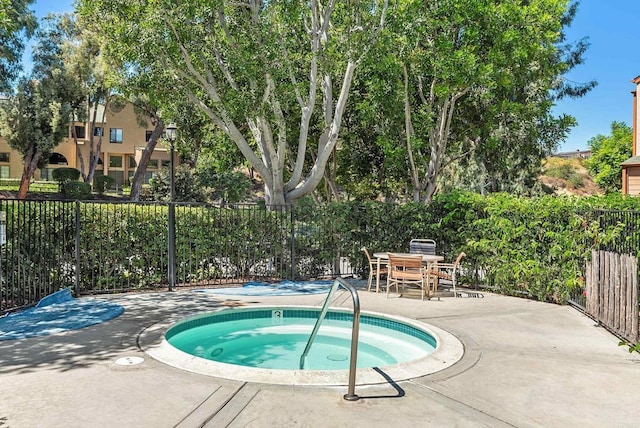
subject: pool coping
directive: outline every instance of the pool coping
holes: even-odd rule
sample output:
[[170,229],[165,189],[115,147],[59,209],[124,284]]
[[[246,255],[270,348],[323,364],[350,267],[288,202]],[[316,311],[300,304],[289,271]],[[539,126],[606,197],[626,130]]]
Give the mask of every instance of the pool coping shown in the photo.
[[[284,370],[247,367],[207,360],[179,350],[167,342],[164,336],[168,329],[176,323],[189,317],[171,317],[147,327],[138,334],[137,342],[140,349],[156,360],[173,367],[198,374],[246,382],[254,382],[270,384],[289,385],[343,386],[348,385],[348,370]],[[441,371],[457,363],[464,356],[464,346],[460,340],[451,333],[427,323],[399,316],[365,310],[360,315],[369,315],[406,324],[430,334],[437,340],[437,347],[431,354],[416,360],[399,364],[377,368],[357,368],[356,385],[373,385],[389,382],[388,378],[398,381],[421,377]],[[257,309],[318,309],[318,306],[298,305],[253,305],[235,309],[239,311]],[[330,307],[331,310],[344,312],[344,308]],[[206,311],[212,313],[228,309]]]

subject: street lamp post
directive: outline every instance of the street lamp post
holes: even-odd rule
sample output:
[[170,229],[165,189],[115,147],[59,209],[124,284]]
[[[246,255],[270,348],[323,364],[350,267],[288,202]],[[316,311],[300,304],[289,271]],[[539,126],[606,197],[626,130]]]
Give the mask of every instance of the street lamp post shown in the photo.
[[170,146],[170,201],[168,207],[168,290],[173,292],[176,282],[176,265],[175,236],[175,178],[174,159],[175,149],[174,144],[177,138],[177,128],[174,123],[170,123],[165,130],[165,137]]
[[175,167],[174,162],[175,148],[174,144],[177,138],[177,128],[174,123],[170,123],[166,129],[166,138],[170,145],[170,202],[174,202],[175,198]]

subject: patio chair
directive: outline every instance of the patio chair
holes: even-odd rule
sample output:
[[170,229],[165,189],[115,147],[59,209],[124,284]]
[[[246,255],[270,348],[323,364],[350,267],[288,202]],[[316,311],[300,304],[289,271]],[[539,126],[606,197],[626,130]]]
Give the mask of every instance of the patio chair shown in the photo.
[[395,285],[397,294],[399,292],[398,287],[400,283],[403,288],[408,284],[418,285],[421,289],[422,299],[423,301],[426,293],[429,298],[429,292],[426,269],[423,264],[422,255],[403,255],[388,253],[389,258],[387,279],[387,298],[392,285]]
[[465,252],[461,252],[453,263],[437,263],[437,269],[429,270],[428,275],[434,278],[434,291],[436,293],[439,280],[443,280],[451,282],[453,290],[454,297],[458,297],[456,290],[457,280],[456,278],[458,269],[460,265],[461,259],[465,256]]
[[364,253],[368,261],[369,265],[369,269],[368,286],[367,291],[371,290],[373,279],[379,275],[387,275],[387,267],[380,267],[378,272],[378,265],[377,261],[372,260],[371,256],[366,247],[362,247],[361,249]]
[[431,239],[411,239],[409,247],[409,252],[412,253],[419,254],[436,255],[436,242]]

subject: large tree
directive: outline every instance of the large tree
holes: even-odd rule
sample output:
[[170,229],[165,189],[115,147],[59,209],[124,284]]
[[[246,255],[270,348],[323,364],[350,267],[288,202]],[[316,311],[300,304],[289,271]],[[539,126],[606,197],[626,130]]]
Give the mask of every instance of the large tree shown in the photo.
[[[90,113],[77,112],[77,117],[88,117],[91,123],[95,123],[98,111],[103,115],[97,120],[104,122],[104,116],[110,106],[121,106],[124,101],[133,104],[139,126],[153,128],[145,144],[137,164],[135,173],[131,179],[130,200],[139,201],[149,162],[158,144],[163,142],[164,128],[171,122],[177,124],[179,129],[179,140],[175,142],[176,149],[181,148],[193,159],[192,166],[196,163],[203,136],[209,132],[210,120],[203,121],[204,114],[192,104],[182,92],[176,93],[176,86],[163,63],[158,61],[149,61],[143,65],[136,56],[132,56],[131,46],[121,43],[114,43],[104,29],[102,23],[95,23],[93,15],[79,15],[79,27],[78,41],[69,47],[67,56],[70,71],[85,89],[87,106],[83,107]],[[102,135],[97,136],[89,134],[90,163],[86,181],[91,181],[99,156],[102,139]],[[84,162],[80,155],[80,166],[84,172]]]
[[28,8],[35,0],[0,0],[0,93],[8,91],[12,83],[21,69],[20,66],[21,57],[24,50],[24,46],[25,36],[30,37],[38,24],[33,12]]
[[600,134],[590,139],[588,144],[592,154],[585,162],[590,174],[596,184],[608,192],[620,192],[622,185],[622,169],[621,164],[629,158],[632,154],[632,129],[624,123],[614,121],[611,125],[611,135],[605,135]]
[[[369,2],[274,1],[250,0],[237,2],[194,0],[178,3],[167,0],[153,2],[122,0],[82,0],[79,4],[79,13],[88,18],[93,18],[109,37],[109,44],[122,46],[127,55],[131,69],[145,70],[158,64],[171,73],[176,89],[189,97],[190,101],[207,115],[235,144],[264,181],[266,203],[280,204],[297,199],[313,191],[322,179],[327,162],[336,144],[354,73],[360,60],[384,24],[388,0]],[[316,155],[313,162],[306,162],[313,127],[322,130],[313,143]],[[292,121],[298,123],[294,129],[286,125]]]
[[58,53],[67,28],[63,16],[48,16],[36,35],[38,40],[33,53],[33,68],[30,78],[23,78],[18,86],[17,94],[13,96],[3,104],[0,116],[0,135],[5,138],[11,148],[21,153],[24,165],[18,197],[23,200],[28,192],[30,181],[36,169],[44,165],[55,147],[60,143],[67,133],[69,120],[71,116],[73,100],[77,98],[77,88],[71,83],[64,72],[63,59]]
[[89,123],[89,128],[86,132],[87,145],[81,144],[75,132],[75,127],[72,127],[72,136],[75,141],[78,164],[83,180],[88,183],[92,182],[100,160],[104,132],[93,132],[97,125],[105,122],[106,115],[116,95],[113,89],[110,77],[122,72],[121,67],[104,52],[103,39],[100,32],[96,32],[77,19],[77,15],[64,15],[67,29],[64,40],[59,45],[57,54],[64,60],[64,71],[68,82],[75,87],[75,98],[72,103],[73,113],[73,120],[82,124]]
[[24,166],[17,198],[24,199],[28,192],[30,181],[36,169],[43,166],[47,161],[55,146],[59,144],[67,133],[67,122],[70,110],[67,103],[62,102],[54,82],[50,80],[44,80],[40,81],[23,79],[19,84],[17,94],[4,103],[0,112],[0,136],[5,138],[11,148],[22,154]]
[[142,89],[139,94],[130,94],[129,101],[133,103],[138,120],[141,125],[149,120],[153,127],[150,137],[146,143],[131,182],[130,199],[133,201],[139,201],[141,195],[142,187],[148,164],[155,149],[163,134],[165,127],[165,123],[162,117],[160,103],[147,95]]
[[370,74],[366,98],[370,127],[379,133],[377,140],[385,155],[385,172],[404,170],[414,201],[428,201],[441,188],[455,183],[476,189],[505,190],[504,181],[522,183],[531,175],[531,169],[564,138],[574,120],[567,116],[553,117],[550,112],[555,98],[563,96],[581,96],[595,84],[573,86],[563,80],[562,75],[580,63],[586,46],[584,40],[574,44],[566,43],[562,31],[571,21],[577,7],[566,0],[445,0],[430,2],[407,0],[398,3],[388,17],[387,33],[378,47],[376,60],[368,69]]

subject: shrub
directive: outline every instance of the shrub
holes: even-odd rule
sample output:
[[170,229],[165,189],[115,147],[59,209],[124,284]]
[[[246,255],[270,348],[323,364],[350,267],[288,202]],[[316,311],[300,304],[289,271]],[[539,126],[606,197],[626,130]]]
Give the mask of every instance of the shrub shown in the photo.
[[[437,241],[437,253],[452,261],[461,250],[468,254],[463,260],[463,282],[488,285],[498,292],[561,303],[582,286],[584,262],[590,257],[591,249],[608,243],[629,242],[636,254],[640,233],[636,220],[619,223],[601,222],[599,209],[640,209],[640,199],[612,195],[583,198],[553,197],[521,198],[506,194],[481,195],[460,192],[437,195],[430,204],[396,204],[352,201],[318,205],[310,197],[295,202],[292,212],[261,207],[257,209],[183,204],[176,210],[176,252],[179,258],[176,275],[187,283],[217,278],[244,278],[262,275],[284,278],[294,270],[296,278],[321,277],[336,271],[346,256],[353,271],[365,276],[367,267],[360,247],[365,246],[371,251],[407,251],[411,238],[431,238]],[[95,290],[102,289],[154,287],[166,281],[167,207],[162,204],[89,204],[80,204],[82,218],[81,239],[80,283]],[[32,229],[26,228],[15,245],[19,244],[25,260],[35,265],[42,263],[36,258],[45,253],[57,271],[69,266],[69,258],[58,260],[54,244],[66,245],[65,252],[73,255],[74,211],[62,212],[51,202],[49,210],[31,210],[26,224],[46,224],[46,242],[41,253],[28,246],[41,241],[28,235]],[[2,265],[3,269],[11,269],[24,261],[16,260]],[[74,271],[67,268],[64,284],[72,280]],[[25,210],[31,206],[19,204],[12,210]],[[69,187],[80,188],[86,184],[70,182]],[[56,220],[45,222],[44,216],[50,216]]]
[[564,163],[548,168],[545,172],[546,175],[552,177],[567,180],[573,175],[575,174],[575,170],[574,170],[573,166],[567,163]]
[[84,182],[78,181],[69,181],[64,184],[64,193],[65,197],[72,199],[85,200],[90,198],[91,192],[91,188],[89,184]]
[[577,162],[572,163],[568,160],[555,160],[550,162],[548,167],[545,169],[544,173],[549,177],[565,180],[569,185],[576,189],[584,187],[584,178],[576,169]]
[[208,190],[210,199],[215,200],[220,200],[223,204],[228,203],[237,203],[243,201],[246,197],[251,186],[251,180],[240,172],[230,171],[225,171],[207,175],[205,179],[200,172],[198,176],[200,184]]
[[584,180],[582,176],[576,173],[572,175],[571,175],[568,180],[571,185],[575,188],[580,188],[584,187]]
[[113,186],[115,182],[115,180],[113,177],[105,175],[95,177],[94,182],[94,188],[98,194],[102,195],[105,191]]
[[[174,182],[175,194],[175,201],[184,202],[204,202],[206,198],[200,185],[199,186],[195,177],[188,165],[179,165],[175,170]],[[170,178],[168,170],[164,169],[155,174],[149,183],[148,199],[156,201],[162,201],[166,202],[170,200]]]
[[56,168],[58,169],[53,169],[52,174],[53,179],[58,182],[59,190],[63,189],[63,187],[67,182],[74,181],[78,180],[80,176],[80,171],[74,168]]

